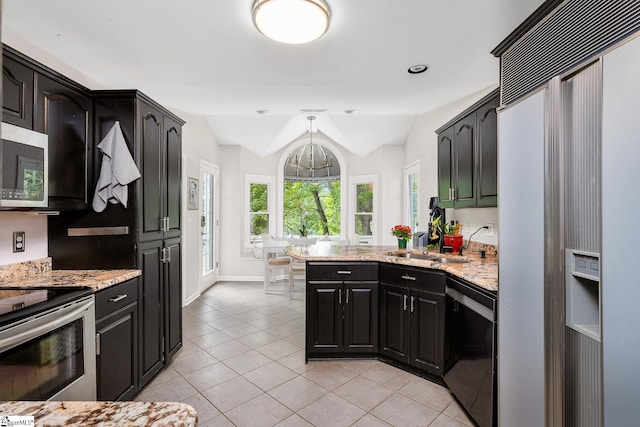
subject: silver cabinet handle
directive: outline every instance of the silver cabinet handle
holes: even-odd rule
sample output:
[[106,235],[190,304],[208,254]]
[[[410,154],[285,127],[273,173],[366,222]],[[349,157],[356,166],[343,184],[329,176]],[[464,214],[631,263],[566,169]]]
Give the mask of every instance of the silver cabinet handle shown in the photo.
[[96,352],[96,356],[99,356],[101,352],[101,337],[100,333],[96,333],[95,340]]
[[407,309],[407,295],[405,295],[407,294],[403,295],[403,299],[404,311],[408,310]]
[[349,289],[345,289],[346,300],[346,304],[349,304]]
[[128,297],[128,295],[126,294],[122,294],[120,295],[116,295],[118,296],[109,299],[109,301],[114,303],[117,302],[118,302]]
[[405,275],[402,276],[402,279],[406,280],[415,281],[416,279],[416,277],[410,276],[405,274]]
[[456,199],[456,188],[452,188],[452,196],[451,200],[455,201]]
[[339,270],[338,269],[337,274],[346,275],[350,275],[351,273],[351,271],[345,270]]
[[161,255],[160,262],[162,263],[166,263],[166,250],[167,249],[163,248],[161,250]]
[[339,291],[339,304],[342,304],[342,291],[341,289],[337,290]]
[[166,262],[169,263],[171,262],[171,252],[170,248],[166,248]]
[[413,296],[411,296],[411,305],[410,310],[412,314],[414,311],[415,305],[414,307],[415,297]]

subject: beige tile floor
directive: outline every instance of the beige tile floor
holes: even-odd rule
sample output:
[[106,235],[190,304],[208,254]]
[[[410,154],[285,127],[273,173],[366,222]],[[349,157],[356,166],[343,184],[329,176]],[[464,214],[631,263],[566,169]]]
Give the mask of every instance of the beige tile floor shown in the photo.
[[413,426],[456,427],[473,426],[447,389],[376,360],[345,360],[304,362],[304,290],[297,286],[292,300],[287,292],[264,294],[261,283],[222,282],[215,285],[183,310],[183,347],[173,362],[154,379],[135,399],[142,401],[180,401],[192,405],[198,412],[200,426],[331,426]]

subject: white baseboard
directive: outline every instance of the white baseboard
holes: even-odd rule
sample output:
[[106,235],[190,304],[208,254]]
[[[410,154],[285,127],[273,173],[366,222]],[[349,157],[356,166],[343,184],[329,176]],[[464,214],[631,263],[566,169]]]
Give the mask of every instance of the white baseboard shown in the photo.
[[219,276],[218,282],[225,281],[240,281],[259,282],[263,282],[265,277],[261,276]]

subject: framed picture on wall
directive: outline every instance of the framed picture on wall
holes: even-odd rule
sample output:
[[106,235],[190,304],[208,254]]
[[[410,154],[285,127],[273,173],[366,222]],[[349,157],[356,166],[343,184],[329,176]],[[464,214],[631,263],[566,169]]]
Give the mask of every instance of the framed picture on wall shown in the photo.
[[187,208],[191,210],[198,210],[198,183],[199,185],[198,179],[190,177],[188,179],[188,201]]

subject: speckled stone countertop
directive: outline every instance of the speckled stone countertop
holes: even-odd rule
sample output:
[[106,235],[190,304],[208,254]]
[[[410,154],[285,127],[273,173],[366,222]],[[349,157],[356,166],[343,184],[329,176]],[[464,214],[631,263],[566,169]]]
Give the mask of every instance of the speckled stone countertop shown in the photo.
[[51,270],[51,258],[44,258],[39,260],[0,266],[0,288],[5,287],[49,287],[66,286],[89,287],[95,292],[137,277],[141,275],[141,271],[133,269],[103,270]]
[[51,401],[47,402],[0,402],[0,417],[5,416],[33,416],[36,426],[64,427],[75,426],[79,427],[92,426],[110,427],[121,426],[185,427],[197,425],[197,413],[193,407],[187,404],[174,402],[87,402],[65,401]]
[[[288,247],[286,253],[297,260],[356,261],[374,261],[442,270],[487,290],[498,292],[498,266],[495,247],[483,245],[472,245],[469,251],[465,251],[465,256],[471,261],[467,263],[444,263],[427,260],[404,258],[395,256],[391,254],[407,252],[391,246],[343,245],[319,241],[314,245],[309,245],[306,249],[298,247]],[[479,249],[486,250],[486,258],[480,258]],[[444,257],[458,257],[458,255],[450,254],[445,254]]]

